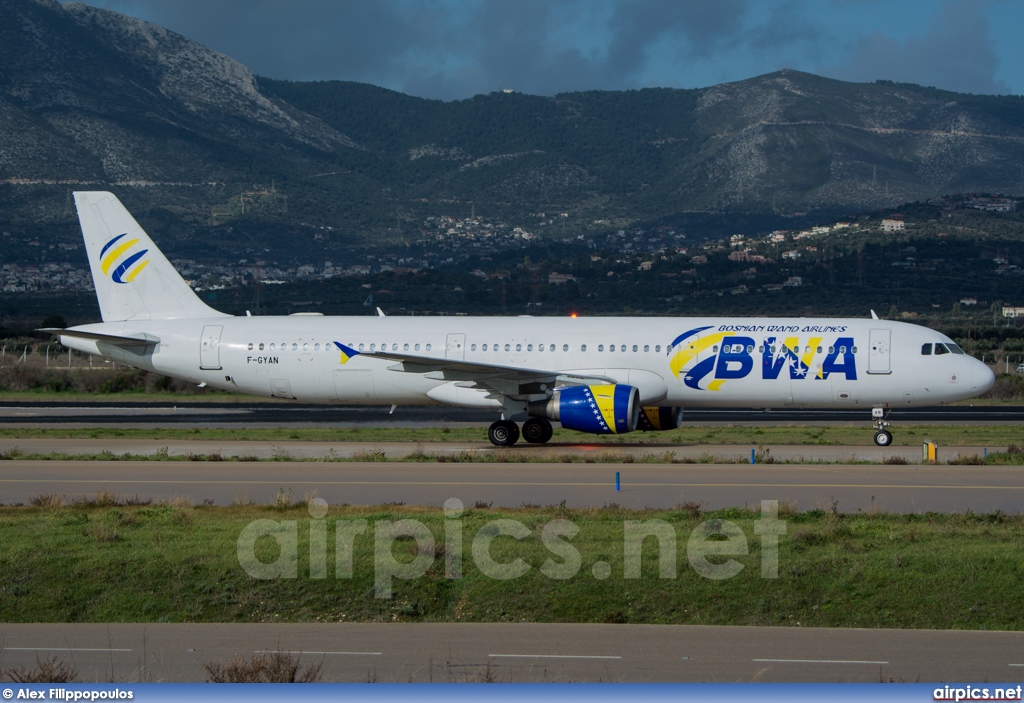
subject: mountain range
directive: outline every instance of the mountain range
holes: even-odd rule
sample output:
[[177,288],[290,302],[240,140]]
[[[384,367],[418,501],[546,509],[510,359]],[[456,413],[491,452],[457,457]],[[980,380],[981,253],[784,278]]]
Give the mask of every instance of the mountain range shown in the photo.
[[84,188],[112,189],[144,217],[155,210],[186,224],[208,223],[213,210],[254,189],[279,194],[287,205],[248,212],[251,218],[335,227],[370,240],[431,214],[476,213],[505,219],[539,211],[564,213],[554,233],[578,233],[622,223],[664,221],[696,212],[783,215],[817,210],[857,212],[959,192],[1024,193],[1024,97],[969,95],[892,82],[854,84],[789,70],[707,88],[568,93],[547,97],[502,91],[453,102],[422,99],[364,84],[337,81],[308,83],[261,79],[240,63],[163,28],[108,10],[52,0],[0,0],[0,222],[68,221],[67,191]]

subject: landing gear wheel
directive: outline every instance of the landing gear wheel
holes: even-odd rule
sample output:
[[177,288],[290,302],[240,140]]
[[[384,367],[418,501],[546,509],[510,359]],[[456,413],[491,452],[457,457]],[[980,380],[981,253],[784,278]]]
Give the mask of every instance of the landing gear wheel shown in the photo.
[[522,435],[527,443],[542,444],[547,442],[553,437],[553,429],[551,423],[545,419],[539,418],[531,418],[522,425]]
[[496,446],[512,446],[519,438],[520,433],[518,427],[514,422],[505,420],[500,420],[493,423],[489,428],[488,433],[488,437],[492,444]]
[[874,437],[874,441],[877,446],[889,446],[892,442],[892,434],[886,430],[881,430],[876,433]]

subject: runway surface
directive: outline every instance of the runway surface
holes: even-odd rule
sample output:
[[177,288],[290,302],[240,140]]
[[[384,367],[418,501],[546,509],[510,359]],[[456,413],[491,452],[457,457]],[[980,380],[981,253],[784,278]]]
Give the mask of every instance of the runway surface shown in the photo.
[[962,681],[1019,682],[1024,666],[1024,632],[997,632],[576,624],[147,624],[1,624],[4,666],[35,665],[36,659],[54,656],[77,667],[80,681],[204,681],[204,663],[265,651],[291,651],[305,664],[323,662],[324,681],[436,682],[463,681],[610,682],[797,682]]
[[[492,455],[496,450],[487,443],[370,443],[0,439],[0,452],[95,454],[99,452],[273,458],[277,461],[0,461],[0,503],[25,503],[46,492],[76,497],[105,491],[160,500],[186,495],[197,503],[270,502],[282,487],[299,500],[314,491],[331,505],[401,503],[438,507],[449,498],[505,506],[566,504],[573,507],[666,508],[691,501],[709,509],[747,505],[754,508],[768,498],[789,502],[797,510],[837,508],[841,511],[1020,513],[1024,505],[1024,467],[852,464],[896,456],[920,462],[920,447],[771,446],[771,456],[779,460],[819,460],[845,463],[822,465],[748,464],[750,448],[741,446],[617,445],[518,446],[512,451],[529,459],[553,458],[544,463],[401,463],[387,460],[418,452]],[[0,624],[2,666],[34,665],[37,657],[55,656],[76,666],[83,681],[202,681],[205,663],[272,649],[301,653],[303,663],[323,662],[326,681],[993,681],[1019,681],[1024,671],[1024,633],[570,624],[341,624]],[[116,405],[53,406],[0,403],[0,426],[109,426],[160,427],[175,423],[214,427],[346,426],[431,427],[464,424],[484,427],[492,414],[444,408],[401,408],[391,417],[386,409],[288,405],[197,404],[188,406]],[[687,424],[849,424],[869,428],[868,412],[862,411],[688,411]],[[1024,423],[1024,407],[955,407],[893,413],[896,422],[1012,424]],[[562,463],[559,455],[647,457],[667,452],[680,461],[714,454],[727,464],[620,463]],[[992,451],[1001,447],[941,447],[940,459]],[[364,455],[381,461],[293,461]]]
[[[277,403],[227,403],[187,402],[178,404],[117,402],[64,403],[0,402],[0,426],[39,426],[58,422],[65,426],[165,426],[169,424],[186,424],[216,427],[236,427],[240,425],[250,428],[289,426],[294,427],[330,425],[341,427],[428,427],[490,424],[497,417],[494,412],[446,407],[400,407],[391,415],[388,408],[377,406],[367,407]],[[771,410],[697,409],[684,411],[684,423],[688,425],[744,424],[842,424],[870,426],[870,407],[850,410],[824,410],[778,409]],[[1024,406],[944,406],[929,408],[894,410],[890,418],[893,422],[912,424],[955,423],[1024,424]]]
[[[1023,467],[982,466],[671,464],[462,463],[334,462],[30,461],[0,461],[0,491],[6,504],[25,503],[42,494],[89,496],[101,491],[160,500],[184,495],[197,503],[271,502],[280,489],[289,490],[297,501],[314,492],[330,504],[376,505],[393,502],[439,507],[450,497],[469,505],[480,503],[509,507],[558,505],[563,500],[571,507],[669,508],[684,503],[701,503],[706,510],[739,506],[759,507],[762,500],[787,501],[796,510],[831,509],[834,503],[840,512],[877,511],[910,513],[941,512],[1020,513],[1024,508],[1024,471]],[[621,482],[616,491],[616,471]]]

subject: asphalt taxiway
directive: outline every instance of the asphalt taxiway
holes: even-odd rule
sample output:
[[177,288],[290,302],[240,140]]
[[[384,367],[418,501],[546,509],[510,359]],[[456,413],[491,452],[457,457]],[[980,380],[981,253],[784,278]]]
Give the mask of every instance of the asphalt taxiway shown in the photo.
[[324,681],[373,682],[599,682],[901,682],[962,681],[1019,682],[1024,666],[1024,633],[921,630],[575,624],[381,624],[339,623],[327,624],[0,624],[4,666],[34,666],[38,658],[56,657],[78,670],[80,682],[205,681],[205,663],[267,652],[289,652],[305,665],[322,663]]
[[[259,428],[284,426],[295,427],[331,426],[340,428],[363,427],[396,427],[485,426],[497,418],[494,412],[441,406],[400,407],[392,414],[387,407],[322,405],[280,402],[202,402],[160,403],[116,401],[112,402],[6,402],[0,402],[0,426],[44,426],[55,422],[65,426],[126,426],[141,427],[186,426]],[[795,424],[863,426],[867,437],[870,426],[870,408],[818,410],[780,408],[769,411],[754,409],[686,409],[683,416],[685,425],[746,425]],[[1024,406],[959,405],[894,410],[890,418],[894,423],[915,424],[1024,424]]]
[[113,461],[35,461],[15,460],[0,462],[0,493],[5,504],[27,503],[39,495],[89,496],[104,492],[155,500],[185,497],[197,503],[271,503],[280,490],[290,491],[296,501],[313,494],[331,504],[372,505],[395,503],[440,507],[447,500],[455,497],[467,505],[484,504],[507,507],[556,505],[564,501],[570,507],[670,508],[682,504],[700,504],[705,510],[747,505],[757,509],[763,500],[779,500],[798,510],[876,511],[910,513],[936,512],[1019,513],[1024,509],[1024,468],[1015,466],[726,464],[617,463],[494,463],[358,461],[333,462]]

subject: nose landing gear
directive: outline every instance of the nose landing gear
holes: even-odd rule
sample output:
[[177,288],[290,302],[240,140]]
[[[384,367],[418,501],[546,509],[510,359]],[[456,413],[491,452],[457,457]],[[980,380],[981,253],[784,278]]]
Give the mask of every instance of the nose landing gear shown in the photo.
[[890,424],[887,420],[889,412],[885,408],[879,407],[872,408],[873,428],[875,430],[874,441],[877,446],[889,446],[892,442],[893,438],[891,432],[887,429]]

